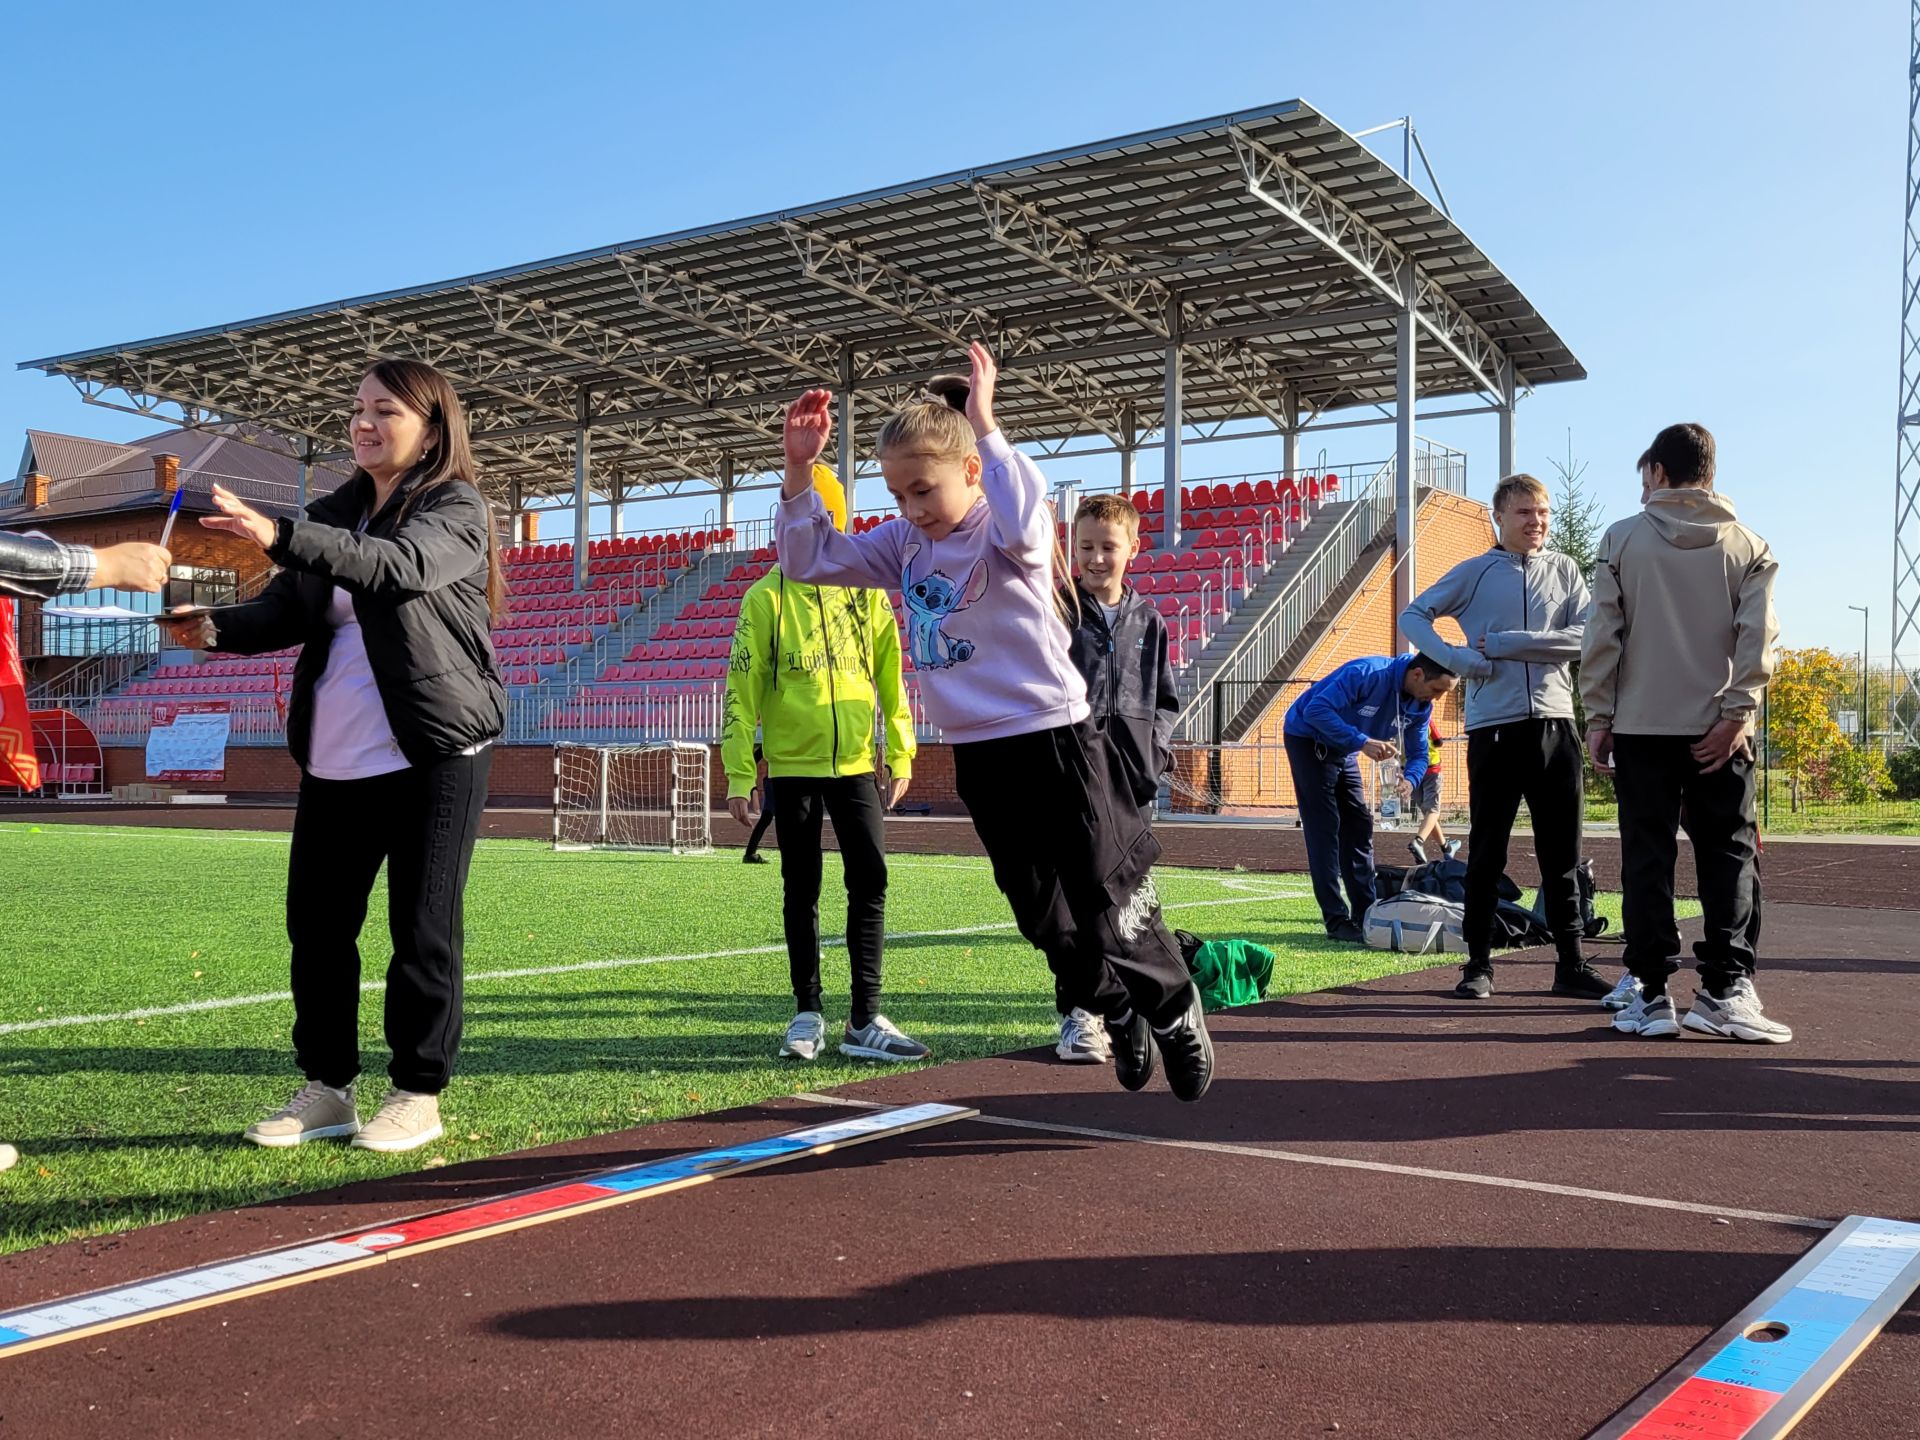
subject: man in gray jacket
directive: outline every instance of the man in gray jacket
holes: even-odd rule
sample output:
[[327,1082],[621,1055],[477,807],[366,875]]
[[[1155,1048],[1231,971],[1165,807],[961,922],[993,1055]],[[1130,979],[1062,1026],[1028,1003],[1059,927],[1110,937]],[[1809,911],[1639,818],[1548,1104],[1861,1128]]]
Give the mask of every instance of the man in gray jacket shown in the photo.
[[1681,424],[1662,430],[1639,462],[1647,497],[1643,511],[1607,530],[1596,571],[1593,613],[1584,638],[1581,679],[1590,750],[1597,766],[1615,769],[1620,812],[1626,963],[1643,991],[1613,1022],[1616,1029],[1645,1037],[1675,1036],[1681,1027],[1666,986],[1682,948],[1674,914],[1674,873],[1681,816],[1692,843],[1705,931],[1695,948],[1701,983],[1683,1025],[1700,1033],[1755,1042],[1787,1043],[1791,1028],[1765,1015],[1753,983],[1757,840],[1752,724],[1772,670],[1777,628],[1770,598],[1778,566],[1765,541],[1738,521],[1732,503],[1714,492],[1715,454],[1712,435],[1699,425]]
[[[1529,474],[1504,478],[1494,490],[1495,548],[1457,566],[1415,599],[1400,618],[1401,629],[1418,648],[1455,668],[1465,681],[1470,811],[1464,932],[1469,954],[1455,995],[1482,1000],[1493,994],[1491,941],[1498,891],[1520,802],[1525,800],[1532,820],[1545,909],[1558,951],[1552,993],[1602,1000],[1612,989],[1584,958],[1578,870],[1582,834],[1583,760],[1573,712],[1570,663],[1579,657],[1590,597],[1579,566],[1570,556],[1545,550],[1551,513],[1547,487]],[[1464,646],[1451,645],[1434,627],[1440,616],[1453,617],[1466,637]]]

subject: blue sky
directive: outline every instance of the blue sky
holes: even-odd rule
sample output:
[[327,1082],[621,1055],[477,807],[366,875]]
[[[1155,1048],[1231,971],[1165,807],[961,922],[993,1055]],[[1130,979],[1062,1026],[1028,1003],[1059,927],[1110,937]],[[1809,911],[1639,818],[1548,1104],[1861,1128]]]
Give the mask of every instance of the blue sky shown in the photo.
[[[38,6],[7,21],[11,102],[0,147],[11,221],[1,230],[0,435],[12,447],[27,426],[124,439],[150,426],[80,402],[63,381],[11,370],[11,362],[448,277],[1297,97],[1355,131],[1411,112],[1459,220],[1565,336],[1593,378],[1540,391],[1520,406],[1520,462],[1539,473],[1571,443],[1613,519],[1638,500],[1632,461],[1662,423],[1698,419],[1719,437],[1722,486],[1782,560],[1778,602],[1788,643],[1859,647],[1859,603],[1873,608],[1873,650],[1887,650],[1905,137],[1907,6],[1894,0],[1821,7],[1760,2],[1167,5],[1163,3],[644,7],[553,2],[544,5]],[[1470,453],[1475,493],[1491,489],[1495,425],[1479,418],[1427,427]],[[1272,447],[1250,443],[1191,450],[1189,477],[1274,464]],[[1389,430],[1329,443],[1333,461],[1383,457]]]

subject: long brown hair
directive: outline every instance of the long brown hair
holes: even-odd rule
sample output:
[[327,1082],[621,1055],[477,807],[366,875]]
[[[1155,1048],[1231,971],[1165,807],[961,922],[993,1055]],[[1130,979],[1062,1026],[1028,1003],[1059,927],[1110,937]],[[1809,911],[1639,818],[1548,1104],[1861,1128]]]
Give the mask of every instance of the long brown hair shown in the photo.
[[[479,492],[486,514],[487,560],[486,588],[491,620],[497,623],[506,613],[507,592],[493,507],[480,487],[463,407],[451,382],[434,367],[411,359],[391,358],[373,362],[363,374],[363,380],[371,378],[439,430],[439,438],[401,482],[413,486],[401,510],[402,519],[427,491],[447,483],[465,483]],[[355,479],[366,473],[356,468]]]

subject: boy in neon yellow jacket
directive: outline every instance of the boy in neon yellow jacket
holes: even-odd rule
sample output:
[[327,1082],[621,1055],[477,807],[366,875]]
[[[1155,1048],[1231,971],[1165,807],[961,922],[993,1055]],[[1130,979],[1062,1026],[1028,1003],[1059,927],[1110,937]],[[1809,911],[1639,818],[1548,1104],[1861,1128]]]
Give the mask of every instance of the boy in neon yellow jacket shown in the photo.
[[[784,926],[797,1011],[784,1036],[779,1054],[810,1061],[824,1048],[818,906],[822,877],[822,818],[831,818],[842,857],[848,900],[846,935],[852,970],[852,999],[839,1051],[857,1058],[897,1062],[925,1059],[929,1052],[879,1013],[887,874],[882,817],[906,792],[915,745],[902,677],[899,632],[883,591],[789,582],[776,565],[749,589],[741,604],[730,659],[722,745],[731,814],[745,826],[754,822],[755,732],[759,728],[767,775],[764,803],[773,808],[782,873]],[[833,472],[816,465],[813,481],[837,527],[846,527],[846,496]],[[876,715],[885,719],[884,752],[876,746]]]

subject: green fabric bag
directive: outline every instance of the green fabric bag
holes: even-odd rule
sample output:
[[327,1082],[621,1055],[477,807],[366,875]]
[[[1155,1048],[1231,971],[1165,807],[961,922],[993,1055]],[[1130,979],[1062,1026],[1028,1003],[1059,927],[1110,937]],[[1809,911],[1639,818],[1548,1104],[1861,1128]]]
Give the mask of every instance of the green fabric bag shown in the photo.
[[1176,931],[1176,937],[1202,999],[1203,1010],[1210,1013],[1223,1009],[1257,1002],[1264,997],[1271,982],[1276,957],[1273,951],[1248,941],[1235,939],[1204,941],[1186,931]]

